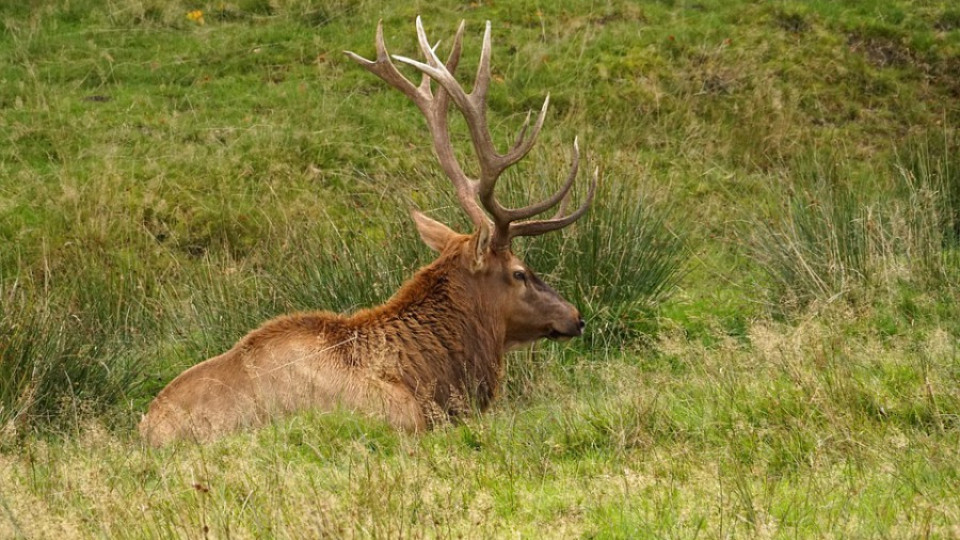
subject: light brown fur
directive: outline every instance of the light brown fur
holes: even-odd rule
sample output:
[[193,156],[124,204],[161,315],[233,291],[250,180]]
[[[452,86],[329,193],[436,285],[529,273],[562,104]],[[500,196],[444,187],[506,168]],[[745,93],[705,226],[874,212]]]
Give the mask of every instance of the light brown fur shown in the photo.
[[[275,318],[245,336],[229,351],[190,368],[172,381],[153,401],[139,428],[145,441],[157,447],[179,439],[206,441],[240,428],[262,425],[273,417],[310,408],[329,410],[343,408],[378,417],[405,431],[418,432],[476,409],[484,410],[496,396],[502,376],[502,357],[507,348],[550,335],[578,335],[579,313],[547,287],[532,295],[537,302],[519,301],[510,274],[523,266],[510,252],[486,252],[481,270],[474,270],[477,238],[451,233],[439,258],[419,271],[386,304],[345,316],[324,312],[299,313]],[[518,325],[514,311],[537,309],[539,320]],[[529,289],[540,283],[531,272]]]

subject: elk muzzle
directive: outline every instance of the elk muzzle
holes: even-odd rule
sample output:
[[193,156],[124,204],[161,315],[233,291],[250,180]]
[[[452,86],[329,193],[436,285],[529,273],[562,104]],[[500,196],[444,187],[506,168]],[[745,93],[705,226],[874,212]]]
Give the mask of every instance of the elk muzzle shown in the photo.
[[572,313],[570,317],[560,321],[555,321],[551,326],[551,328],[545,337],[552,340],[560,341],[564,341],[574,337],[578,337],[582,335],[584,329],[586,324],[579,311],[571,306]]

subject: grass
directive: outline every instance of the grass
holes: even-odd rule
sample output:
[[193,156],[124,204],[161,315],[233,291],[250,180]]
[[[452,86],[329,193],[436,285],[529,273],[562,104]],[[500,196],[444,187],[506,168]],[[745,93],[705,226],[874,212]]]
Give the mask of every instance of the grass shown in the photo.
[[[956,466],[960,415],[957,143],[960,37],[955,8],[905,0],[858,2],[572,2],[531,7],[516,2],[387,6],[370,2],[39,2],[0,5],[0,483],[0,537],[291,537],[304,535],[343,537],[953,537],[960,533]],[[431,254],[419,242],[406,211],[415,206],[465,231],[414,106],[340,55],[343,49],[371,55],[376,20],[383,19],[388,46],[407,55],[414,50],[412,19],[420,12],[431,34],[442,36],[467,18],[463,74],[475,68],[483,19],[493,20],[495,81],[489,98],[494,139],[504,141],[549,91],[552,106],[539,147],[500,187],[511,205],[550,192],[565,174],[573,136],[605,173],[593,210],[570,230],[517,243],[518,253],[587,315],[588,334],[566,345],[542,344],[508,356],[504,393],[488,413],[420,437],[401,436],[382,424],[352,415],[307,413],[205,446],[144,449],[133,428],[150,399],[181,370],[223,350],[267,317],[301,308],[346,311],[382,302]],[[460,150],[467,157],[464,127],[453,123]]]
[[958,253],[956,180],[952,172],[954,152],[948,147],[938,155],[931,155],[928,146],[918,145],[897,156],[893,170],[886,178],[870,179],[867,185],[839,182],[832,176],[838,167],[834,164],[817,162],[795,169],[800,175],[778,192],[783,201],[778,216],[759,216],[750,222],[744,234],[752,237],[742,242],[749,246],[750,256],[768,274],[773,303],[788,311],[807,306],[811,301],[830,302],[838,299],[871,303],[905,287],[921,290],[944,291],[947,297],[954,295],[958,269]]

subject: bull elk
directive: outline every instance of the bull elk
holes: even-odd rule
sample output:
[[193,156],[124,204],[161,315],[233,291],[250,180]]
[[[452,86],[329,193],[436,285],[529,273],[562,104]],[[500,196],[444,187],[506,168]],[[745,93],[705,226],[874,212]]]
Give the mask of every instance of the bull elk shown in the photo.
[[[157,395],[139,425],[141,436],[156,447],[180,439],[205,441],[242,427],[261,425],[274,416],[311,408],[326,410],[342,408],[382,418],[400,430],[416,433],[488,406],[496,395],[502,377],[504,352],[542,338],[559,339],[580,336],[585,324],[579,311],[540,279],[511,251],[511,240],[518,236],[536,236],[568,226],[584,214],[592,201],[597,183],[597,170],[582,206],[567,214],[564,205],[579,170],[579,148],[574,140],[571,170],[561,188],[549,198],[521,208],[504,207],[494,195],[499,175],[526,155],[537,139],[547,113],[549,95],[531,127],[529,113],[512,147],[499,154],[488,131],[485,100],[491,79],[490,25],[487,21],[474,89],[468,94],[453,76],[459,61],[464,24],[460,23],[448,59],[443,63],[430,45],[418,17],[416,33],[425,62],[387,54],[381,23],[377,28],[375,61],[347,52],[348,56],[410,98],[424,115],[441,168],[453,183],[459,203],[476,228],[470,235],[461,234],[418,212],[411,213],[422,240],[440,255],[410,278],[386,304],[345,315],[323,312],[298,313],[274,318],[246,335],[230,350],[185,370]],[[464,117],[479,165],[476,179],[467,175],[456,159],[446,120],[451,102]],[[416,86],[397,69],[394,61],[411,66],[422,74],[422,82]],[[548,220],[532,218],[559,205],[558,213]]]

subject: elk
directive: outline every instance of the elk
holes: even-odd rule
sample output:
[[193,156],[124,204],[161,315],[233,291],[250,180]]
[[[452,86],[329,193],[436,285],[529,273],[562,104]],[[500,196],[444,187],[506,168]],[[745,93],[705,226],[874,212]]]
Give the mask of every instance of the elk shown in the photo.
[[[178,440],[208,441],[231,431],[263,424],[277,416],[307,409],[332,410],[340,408],[380,418],[400,430],[415,433],[487,408],[497,393],[503,374],[503,357],[506,351],[543,338],[556,340],[580,336],[585,325],[579,311],[544,282],[510,250],[513,237],[536,236],[565,227],[584,215],[593,199],[599,170],[595,170],[585,201],[569,214],[564,205],[579,170],[580,154],[575,138],[570,172],[559,190],[548,198],[521,208],[504,207],[495,196],[495,186],[502,173],[529,153],[543,125],[549,102],[549,94],[532,126],[529,113],[507,153],[498,152],[488,131],[485,102],[491,79],[491,25],[487,21],[474,88],[468,94],[453,76],[460,58],[464,22],[457,29],[448,59],[442,63],[430,46],[419,17],[415,25],[424,62],[387,54],[381,22],[376,33],[376,59],[371,61],[349,51],[345,54],[412,100],[424,116],[440,166],[454,186],[459,203],[476,230],[462,235],[415,210],[411,213],[422,240],[440,255],[406,282],[385,304],[346,315],[320,311],[279,316],[247,334],[230,350],[187,369],[166,386],[151,403],[138,428],[144,441],[157,447]],[[476,178],[467,175],[455,156],[446,118],[451,104],[464,116],[479,166]],[[422,73],[422,83],[415,85],[394,65],[395,60]],[[559,205],[559,210],[550,219],[533,218]]]

